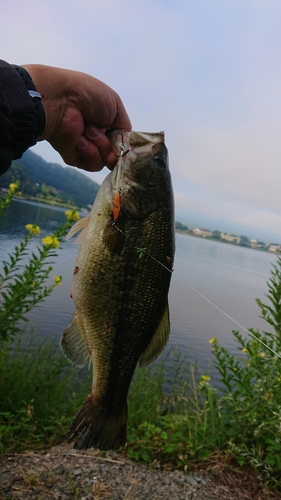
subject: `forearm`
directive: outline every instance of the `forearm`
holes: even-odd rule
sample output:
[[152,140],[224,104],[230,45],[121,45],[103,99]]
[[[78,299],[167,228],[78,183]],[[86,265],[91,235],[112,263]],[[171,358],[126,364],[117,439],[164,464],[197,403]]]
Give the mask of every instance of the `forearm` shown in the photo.
[[[9,64],[2,62],[3,67],[2,72],[0,67],[0,121],[1,128],[0,147],[0,155],[8,156],[2,159],[2,172],[6,171],[12,159],[19,158],[26,149],[34,144],[39,140],[46,140],[56,149],[67,164],[91,171],[98,171],[105,165],[112,169],[116,162],[116,155],[105,132],[110,128],[131,130],[131,124],[128,115],[118,94],[104,83],[85,73],[42,65],[23,65],[24,69],[32,79],[35,90],[41,95],[41,99],[31,98],[20,75]],[[13,122],[13,95],[6,96],[5,90],[10,78],[17,83],[11,89],[18,99],[16,107],[22,119],[21,123]],[[22,126],[26,133],[19,147],[16,141]],[[43,122],[38,118],[42,109]]]

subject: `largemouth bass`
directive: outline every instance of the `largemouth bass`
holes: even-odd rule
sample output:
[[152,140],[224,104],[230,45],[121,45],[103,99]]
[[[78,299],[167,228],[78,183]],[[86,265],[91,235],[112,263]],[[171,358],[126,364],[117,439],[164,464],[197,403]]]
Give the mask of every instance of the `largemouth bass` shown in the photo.
[[69,232],[69,238],[82,229],[77,239],[81,244],[75,265],[71,293],[77,311],[62,336],[61,343],[62,350],[72,363],[82,368],[90,359],[93,369],[92,390],[71,425],[69,433],[69,441],[76,439],[74,447],[80,449],[95,447],[104,450],[118,448],[126,443],[127,394],[137,363],[147,365],[157,358],[167,343],[170,329],[168,303],[167,299],[174,259],[174,223],[172,186],[168,164],[168,153],[164,141],[164,133],[124,133],[115,131],[111,140],[119,152],[118,161],[114,169],[102,183],[89,216],[78,221]]

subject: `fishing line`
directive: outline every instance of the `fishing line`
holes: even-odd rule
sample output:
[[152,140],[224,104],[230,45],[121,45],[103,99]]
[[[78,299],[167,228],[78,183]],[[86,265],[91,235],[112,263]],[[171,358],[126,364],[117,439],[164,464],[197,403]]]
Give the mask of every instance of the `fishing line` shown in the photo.
[[[281,354],[278,353],[265,343],[250,331],[242,325],[229,315],[210,300],[197,290],[186,282],[176,274],[175,273],[175,277],[185,285],[211,305],[226,317],[247,333],[267,349],[277,356],[277,357],[281,359]],[[172,274],[174,270],[171,270],[146,251],[144,248],[140,249],[137,248],[138,253],[141,250]]]
[[[181,278],[179,276],[175,275],[177,279],[207,302],[213,307],[244,331],[268,350],[270,351],[280,359],[281,359],[281,354],[278,353],[260,339],[246,328],[229,315],[201,293],[193,287],[187,283]],[[140,248],[136,247],[137,252],[139,253],[139,257],[142,257],[143,253],[146,253],[148,256],[159,264],[172,274],[174,270],[171,270],[161,262],[150,254],[145,248]],[[125,155],[128,151],[128,150],[124,152],[125,146],[123,134],[123,130],[121,134],[120,154],[121,157]],[[114,222],[113,223],[116,229],[123,233],[123,231],[118,228]],[[121,170],[121,177],[122,175],[122,168]]]
[[262,340],[257,337],[250,331],[238,322],[224,311],[215,304],[201,293],[198,291],[193,287],[187,283],[178,276],[176,275],[177,279],[178,279],[197,294],[211,305],[234,323],[240,328],[250,335],[253,338],[261,344],[267,349],[277,356],[281,359],[281,355],[275,351],[269,346],[262,341]]

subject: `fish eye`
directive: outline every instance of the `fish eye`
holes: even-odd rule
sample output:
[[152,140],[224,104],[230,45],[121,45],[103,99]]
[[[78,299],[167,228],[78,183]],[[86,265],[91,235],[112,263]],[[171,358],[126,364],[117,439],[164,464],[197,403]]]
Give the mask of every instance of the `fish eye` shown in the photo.
[[164,166],[165,164],[165,159],[163,155],[158,155],[154,157],[154,159],[159,166]]

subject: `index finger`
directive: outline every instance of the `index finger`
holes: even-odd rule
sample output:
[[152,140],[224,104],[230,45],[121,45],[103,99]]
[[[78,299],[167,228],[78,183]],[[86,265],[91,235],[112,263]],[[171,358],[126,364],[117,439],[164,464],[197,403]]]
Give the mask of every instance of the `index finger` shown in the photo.
[[115,117],[112,122],[109,128],[114,129],[118,129],[130,132],[131,130],[132,132],[132,125],[130,119],[121,99],[117,93],[117,109]]

